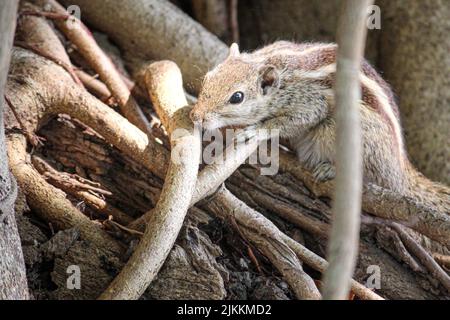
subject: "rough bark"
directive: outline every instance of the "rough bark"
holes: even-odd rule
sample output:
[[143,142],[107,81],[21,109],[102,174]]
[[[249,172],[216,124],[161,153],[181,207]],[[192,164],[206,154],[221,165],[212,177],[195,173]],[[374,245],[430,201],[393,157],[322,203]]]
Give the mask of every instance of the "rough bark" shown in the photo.
[[222,219],[233,222],[236,229],[244,238],[251,243],[268,258],[284,277],[295,293],[298,299],[320,299],[321,296],[311,277],[304,272],[300,262],[290,247],[286,244],[280,231],[268,220],[262,215],[249,207],[243,202],[237,198],[224,187],[221,187],[213,196],[214,201],[210,201],[205,205],[209,210]]
[[380,43],[380,59],[379,64],[385,73],[385,77],[391,84],[398,98],[408,151],[412,161],[425,175],[434,180],[450,184],[450,132],[448,128],[450,121],[450,93],[448,89],[450,85],[449,73],[450,69],[450,39],[448,35],[450,28],[450,4],[444,0],[434,1],[417,1],[406,4],[402,1],[380,1],[382,16],[382,25]]
[[4,109],[7,108],[4,98],[4,89],[9,68],[13,37],[15,31],[18,1],[5,1],[0,4],[0,41],[1,45],[0,50],[0,257],[0,300],[7,299],[28,299],[29,296],[25,271],[25,267],[14,212],[14,204],[17,193],[17,185],[15,179],[11,175],[9,170],[6,149],[4,126]]
[[[129,89],[111,60],[102,50],[98,45],[94,38],[82,23],[76,17],[72,17],[66,21],[64,20],[55,20],[55,23],[59,28],[73,44],[77,46],[77,50],[86,60],[96,72],[109,89],[121,108],[121,111],[127,119],[138,127],[144,132],[151,133],[152,129],[150,123],[131,94]],[[51,11],[61,15],[67,14],[64,8],[55,1],[51,0],[35,0],[34,2],[42,8],[47,4],[49,4]]]

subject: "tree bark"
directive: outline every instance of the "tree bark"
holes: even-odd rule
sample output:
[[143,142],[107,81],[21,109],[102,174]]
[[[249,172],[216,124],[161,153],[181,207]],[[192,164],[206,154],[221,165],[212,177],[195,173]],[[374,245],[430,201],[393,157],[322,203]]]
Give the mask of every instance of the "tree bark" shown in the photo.
[[0,300],[5,299],[29,299],[25,267],[19,235],[17,229],[14,211],[14,204],[17,193],[17,185],[9,170],[6,149],[3,115],[6,105],[4,99],[4,89],[7,77],[16,22],[18,4],[17,0],[5,1],[0,3],[0,111]]

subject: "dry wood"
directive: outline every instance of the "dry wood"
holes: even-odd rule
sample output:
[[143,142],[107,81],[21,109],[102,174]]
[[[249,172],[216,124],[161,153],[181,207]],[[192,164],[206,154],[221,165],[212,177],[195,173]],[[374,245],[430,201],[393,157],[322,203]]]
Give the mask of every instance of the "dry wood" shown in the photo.
[[80,182],[67,174],[59,172],[50,166],[46,161],[39,157],[34,155],[32,158],[32,162],[37,171],[53,185],[65,192],[88,204],[98,211],[120,223],[125,225],[131,222],[132,219],[127,215],[99,197],[99,194],[111,194],[105,190],[102,190],[96,187],[92,187],[88,184]]
[[[300,259],[311,267],[320,272],[324,272],[328,264],[325,259],[318,256],[279,230],[272,222],[256,211],[249,207],[243,202],[235,197],[224,187],[219,189],[205,205],[208,209],[222,219],[228,220],[235,219],[242,234],[260,250],[264,253],[285,277],[288,282],[296,290],[298,297],[315,298],[321,297],[314,284],[310,282],[310,277],[303,273],[301,266],[297,266],[294,274],[285,273],[297,264],[290,261],[286,257],[292,258],[284,246],[288,246]],[[381,297],[352,279],[351,286],[352,290],[360,299],[377,300],[383,299]],[[278,254],[284,252],[282,256]]]
[[[108,142],[114,145],[126,155],[134,159],[162,179],[166,173],[169,156],[167,150],[151,139],[149,140],[144,134],[97,100],[82,90],[75,88],[73,82],[63,69],[51,62],[23,50],[17,49],[15,57],[18,61],[12,74],[11,83],[8,90],[13,98],[13,102],[18,105],[19,113],[33,132],[49,117],[58,113],[66,113],[84,122],[100,133]],[[388,208],[394,208],[394,217],[402,217],[403,221],[416,222],[409,214],[411,208],[422,214],[416,227],[432,234],[437,229],[443,231],[437,236],[443,241],[448,238],[448,221],[442,219],[441,213],[437,212],[429,214],[429,208],[416,203],[410,199],[402,199],[391,192],[369,186],[369,193],[375,190],[374,195],[381,195],[380,199],[373,198],[369,204],[369,209],[374,208],[382,215],[390,215]],[[230,162],[223,167],[209,167],[210,173],[204,170],[204,179],[200,173],[191,205],[205,195],[213,193],[218,186],[239,166],[256,147],[255,145],[240,150],[245,152],[240,154],[236,153],[230,158],[243,159],[234,163]],[[294,158],[283,155],[280,162],[293,160],[295,168],[289,167],[283,167],[293,173],[319,194],[330,194],[332,184],[318,185],[311,180],[309,173],[300,168]],[[20,83],[24,79],[33,79],[31,88],[18,89],[14,82]],[[287,219],[294,217],[297,212],[303,215],[302,211],[296,211],[286,206],[283,211]],[[265,203],[264,207],[276,208],[267,201],[270,197],[264,197],[259,193],[260,203]],[[427,227],[425,217],[431,216],[430,221],[437,221],[432,227]],[[303,225],[308,225],[309,219],[298,219]],[[37,66],[42,75],[32,70],[31,65]],[[51,79],[47,85],[39,85],[39,83],[45,83],[45,79]],[[402,205],[399,209],[395,207],[399,200]],[[295,245],[290,248],[299,255]],[[302,203],[302,199],[295,199],[294,202]],[[40,97],[36,100],[36,92],[40,92]],[[442,227],[440,221],[445,221]],[[264,241],[261,237],[258,241]],[[51,94],[49,88],[53,89]],[[172,50],[177,51],[177,47]]]
[[235,219],[237,223],[237,230],[261,252],[270,260],[272,264],[276,267],[293,290],[298,299],[321,299],[320,294],[311,277],[304,272],[302,267],[295,254],[286,244],[282,238],[281,233],[270,221],[241,201],[228,191],[225,187],[221,187],[213,196],[215,201],[208,201],[207,208],[212,212],[222,219],[227,220]]
[[[439,212],[434,208],[429,207],[416,199],[399,195],[392,191],[372,184],[363,186],[362,210],[373,215],[383,218],[396,221],[417,231],[447,246],[450,246],[450,215],[446,212]],[[334,186],[333,181],[328,181],[324,183],[317,183],[309,172],[298,164],[296,157],[292,154],[280,150],[280,170],[291,173],[297,178],[302,181],[313,191],[316,196],[325,196],[329,197],[333,194]]]
[[75,73],[86,88],[88,90],[98,98],[102,101],[105,102],[110,98],[112,97],[111,93],[105,84],[93,76],[92,76],[81,70],[76,70]]
[[[145,52],[147,57],[141,57],[146,61],[149,57],[162,58],[169,58],[179,65],[185,79],[194,79],[201,78],[206,70],[222,60],[227,56],[228,48],[205,30],[199,31],[193,42],[191,35],[179,35],[180,25],[172,22],[174,17],[184,26],[188,25],[197,31],[198,25],[187,17],[180,13],[178,9],[163,1],[155,4],[155,12],[142,7],[142,0],[131,6],[122,1],[111,0],[100,3],[84,0],[66,1],[67,4],[80,4],[84,16],[90,22],[113,38],[129,56],[138,52]],[[438,212],[414,199],[402,197],[391,191],[372,185],[364,187],[362,202],[363,210],[380,217],[398,221],[429,237],[450,247],[450,218],[448,212]],[[314,182],[307,170],[301,168],[293,155],[281,154],[280,159],[280,168],[290,172],[300,180],[305,182],[312,191],[318,196],[326,196],[331,197],[333,191],[332,183],[318,184]],[[168,48],[167,42],[161,43],[163,38],[171,38],[183,45]],[[152,40],[141,33],[152,30],[151,36],[157,38]],[[123,17],[116,13],[125,11],[130,13]],[[181,36],[189,40],[185,45],[185,40],[176,40]],[[140,64],[133,64],[138,70]],[[161,35],[163,29],[168,34]],[[144,14],[135,15],[137,11]],[[197,39],[202,39],[200,44]]]
[[389,226],[397,232],[399,237],[403,243],[418,259],[432,275],[434,278],[438,279],[446,289],[450,292],[450,277],[425,249],[418,243],[405,231],[405,227],[399,224],[394,222],[381,219],[376,217],[364,216],[363,218],[365,223],[369,223],[376,224],[383,226]]
[[[45,136],[49,142],[45,147],[47,152],[70,170],[79,166],[91,177],[113,192],[115,196],[106,200],[122,208],[129,208],[132,214],[143,213],[155,204],[159,193],[155,188],[160,188],[162,184],[155,184],[154,178],[150,172],[141,166],[133,163],[132,159],[120,152],[116,151],[101,139],[91,140],[90,135],[82,128],[73,128],[70,124],[64,125],[65,122],[53,121],[45,130]],[[369,265],[378,264],[382,271],[381,278],[382,286],[378,293],[391,299],[408,298],[415,299],[426,298],[430,299],[437,297],[421,288],[423,282],[424,288],[430,287],[430,282],[419,274],[415,274],[403,264],[381,249],[374,243],[372,238],[366,236],[362,239],[360,259],[356,278],[363,283],[367,276],[366,269]],[[257,169],[250,166],[245,166],[232,176],[233,184],[244,174],[257,183],[266,196],[266,202],[282,200],[296,210],[296,215],[309,216],[316,219],[331,210],[322,200],[318,199],[297,179],[285,180],[291,175],[283,173],[270,178],[278,184],[269,184],[262,181]],[[235,195],[260,212],[267,213],[266,208],[262,205],[253,203],[252,199],[242,198],[252,189],[248,185],[236,183],[237,188],[228,183],[228,187]],[[321,247],[327,243],[315,234],[304,231],[305,236],[309,238],[307,245],[322,255]],[[93,152],[98,149],[104,149],[108,158],[95,156],[90,160]],[[290,224],[279,225],[280,229],[289,232],[292,228]],[[76,152],[65,153],[60,150],[70,150],[79,145]],[[278,224],[280,220],[275,217],[274,221]],[[142,193],[146,194],[144,202]],[[49,138],[56,135],[60,138]],[[94,294],[90,298],[94,298],[98,295]],[[283,225],[289,229],[282,229]],[[258,251],[253,247],[254,252]]]

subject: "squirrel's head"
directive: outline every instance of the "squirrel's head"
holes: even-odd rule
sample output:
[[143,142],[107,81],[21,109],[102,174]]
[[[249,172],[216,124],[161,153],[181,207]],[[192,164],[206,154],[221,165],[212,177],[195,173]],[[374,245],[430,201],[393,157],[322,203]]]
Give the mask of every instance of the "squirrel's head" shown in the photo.
[[231,126],[243,127],[254,124],[267,116],[264,113],[264,106],[270,98],[274,91],[278,89],[279,79],[279,74],[275,67],[270,65],[266,65],[263,61],[259,62],[248,59],[246,54],[240,54],[237,44],[232,44],[230,48],[230,53],[226,60],[209,72],[205,76],[198,100],[191,113],[191,118],[194,122],[201,123],[206,130],[213,130],[219,128]]

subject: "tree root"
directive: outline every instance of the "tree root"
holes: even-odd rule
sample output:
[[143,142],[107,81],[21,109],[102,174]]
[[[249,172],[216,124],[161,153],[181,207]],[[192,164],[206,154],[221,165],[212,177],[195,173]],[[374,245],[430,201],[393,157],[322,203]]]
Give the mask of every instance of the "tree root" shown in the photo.
[[321,296],[313,280],[304,271],[295,253],[289,248],[281,237],[281,233],[271,222],[255,211],[247,206],[228,191],[225,187],[222,187],[212,196],[215,201],[209,201],[205,206],[210,211],[222,219],[227,221],[234,219],[237,224],[233,224],[244,238],[254,245],[262,254],[268,258],[271,262],[279,271],[293,290],[298,299],[320,299]]
[[[132,96],[121,76],[111,61],[97,44],[92,35],[88,32],[86,27],[76,17],[72,17],[68,20],[64,20],[58,19],[54,21],[56,25],[77,48],[80,53],[99,75],[101,79],[106,85],[118,103],[122,112],[127,119],[138,127],[143,131],[151,134],[152,128],[149,122]],[[58,3],[53,0],[37,0],[33,2],[40,4],[41,8],[49,4],[54,13],[61,15],[67,14],[66,10]]]
[[62,192],[48,184],[42,177],[33,167],[27,157],[23,135],[8,135],[7,145],[11,170],[25,194],[31,206],[44,220],[49,221],[58,228],[65,229],[76,227],[82,236],[104,250],[113,252],[119,255],[123,252],[124,247],[103,230],[100,225],[96,224],[74,207]]
[[[149,285],[158,272],[168,255],[178,235],[189,207],[198,172],[201,143],[199,136],[195,134],[192,123],[187,116],[190,109],[187,105],[182,86],[181,74],[177,66],[171,62],[165,61],[155,63],[149,66],[151,76],[148,80],[153,103],[162,121],[166,126],[171,136],[172,156],[160,198],[149,220],[144,234],[139,244],[131,257],[120,273],[102,295],[99,299],[138,299]],[[175,129],[182,129],[183,133],[174,134]]]
[[384,226],[388,226],[395,230],[403,243],[408,250],[416,257],[431,274],[434,278],[438,279],[443,286],[450,292],[450,277],[442,268],[424,248],[418,243],[405,231],[405,227],[398,223],[378,218],[365,215],[362,222]]

